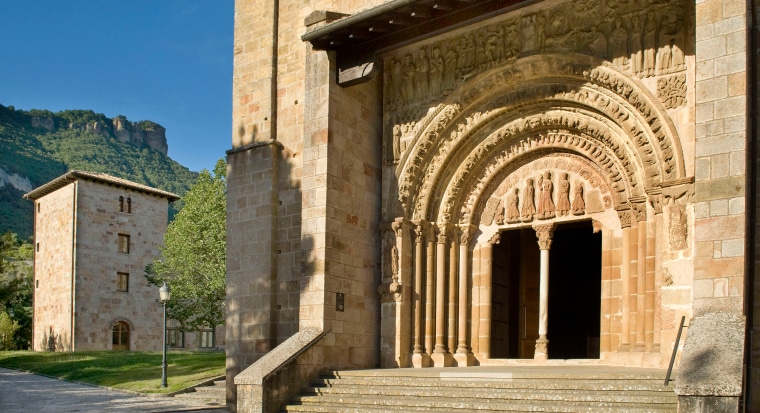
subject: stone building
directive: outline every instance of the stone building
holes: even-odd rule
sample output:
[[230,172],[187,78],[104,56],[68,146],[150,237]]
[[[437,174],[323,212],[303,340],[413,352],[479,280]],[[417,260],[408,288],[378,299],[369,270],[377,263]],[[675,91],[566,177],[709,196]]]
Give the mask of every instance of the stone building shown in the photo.
[[[309,354],[304,376],[324,368],[483,366],[585,359],[587,363],[631,367],[668,367],[682,316],[689,326],[679,350],[680,370],[676,391],[686,404],[690,397],[735,411],[740,396],[751,410],[760,410],[760,382],[754,361],[756,223],[756,44],[750,31],[757,13],[755,3],[735,0],[680,1],[560,0],[410,0],[284,1],[236,0],[232,148],[229,152],[227,351],[228,403],[247,407],[263,379],[258,365],[233,380],[245,368],[276,349],[295,345]],[[317,332],[302,342],[286,340],[305,332]]]
[[180,199],[177,195],[105,174],[80,171],[71,171],[24,195],[34,201],[35,221],[35,277],[34,281],[33,350],[40,351],[125,350],[158,351],[162,349],[163,308],[159,300],[158,288],[148,284],[143,274],[146,266],[157,256],[167,227],[169,203]]

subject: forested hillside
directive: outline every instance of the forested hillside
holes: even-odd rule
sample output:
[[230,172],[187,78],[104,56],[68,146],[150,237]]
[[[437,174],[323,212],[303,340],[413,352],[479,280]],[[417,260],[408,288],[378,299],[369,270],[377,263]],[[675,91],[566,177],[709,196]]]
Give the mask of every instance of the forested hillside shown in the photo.
[[[20,239],[27,239],[33,232],[32,202],[22,198],[23,194],[73,169],[105,173],[175,193],[182,197],[198,175],[168,157],[164,128],[152,121],[131,122],[122,116],[111,119],[89,110],[66,111],[55,113],[42,110],[23,111],[0,105],[0,234],[8,231],[17,233]],[[176,213],[180,205],[174,205],[170,211],[170,217]]]

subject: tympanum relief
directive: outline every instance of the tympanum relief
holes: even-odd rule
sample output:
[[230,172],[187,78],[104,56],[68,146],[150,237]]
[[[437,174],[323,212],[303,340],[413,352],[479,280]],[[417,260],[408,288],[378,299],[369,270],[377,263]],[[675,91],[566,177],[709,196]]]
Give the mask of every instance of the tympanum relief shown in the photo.
[[507,225],[534,222],[556,218],[560,219],[587,214],[586,206],[587,201],[591,207],[589,213],[601,212],[612,207],[610,190],[600,174],[589,165],[585,165],[581,160],[566,156],[550,156],[527,164],[510,173],[508,177],[495,188],[486,202],[481,215],[480,223],[486,225]]

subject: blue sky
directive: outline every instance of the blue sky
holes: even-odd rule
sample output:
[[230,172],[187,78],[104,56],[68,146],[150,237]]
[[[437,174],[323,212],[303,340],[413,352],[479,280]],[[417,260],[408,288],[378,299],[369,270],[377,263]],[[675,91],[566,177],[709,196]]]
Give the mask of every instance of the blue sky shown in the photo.
[[47,109],[55,112],[68,109],[90,109],[111,118],[121,114],[132,121],[153,120],[166,128],[170,157],[193,170],[210,169],[231,145],[231,94],[234,0],[55,0],[27,0],[23,1],[2,1],[0,11],[0,104],[18,109]]

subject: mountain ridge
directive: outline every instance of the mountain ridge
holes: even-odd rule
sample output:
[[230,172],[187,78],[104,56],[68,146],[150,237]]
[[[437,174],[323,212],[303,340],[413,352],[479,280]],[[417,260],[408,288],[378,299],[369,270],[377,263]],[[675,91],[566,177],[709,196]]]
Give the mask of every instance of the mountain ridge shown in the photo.
[[[121,115],[112,119],[91,110],[68,110],[54,113],[46,110],[17,110],[13,107],[0,105],[0,197],[0,233],[16,232],[22,240],[32,235],[33,227],[33,216],[32,203],[22,198],[23,194],[73,169],[104,173],[167,191],[183,196],[195,180],[198,174],[167,157],[168,147],[165,136],[165,128],[152,121],[131,122]],[[181,207],[181,201],[170,205],[170,220]]]

